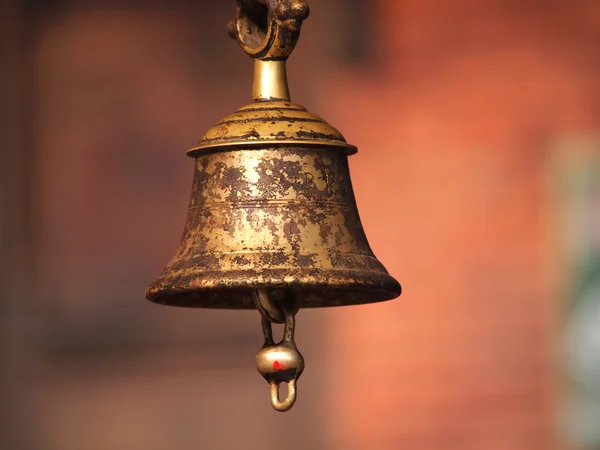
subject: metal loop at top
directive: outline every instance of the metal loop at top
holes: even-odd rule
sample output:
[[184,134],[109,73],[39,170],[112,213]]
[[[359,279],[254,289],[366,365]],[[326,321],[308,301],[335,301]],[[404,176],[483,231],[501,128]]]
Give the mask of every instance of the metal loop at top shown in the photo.
[[237,40],[245,53],[256,59],[287,59],[293,50],[298,40],[302,23],[309,15],[309,5],[303,0],[237,0],[237,9],[236,18],[228,24],[228,32],[231,37]]

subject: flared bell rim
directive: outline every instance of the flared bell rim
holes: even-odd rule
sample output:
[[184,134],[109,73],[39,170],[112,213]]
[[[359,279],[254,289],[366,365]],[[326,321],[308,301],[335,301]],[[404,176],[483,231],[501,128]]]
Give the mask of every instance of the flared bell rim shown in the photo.
[[242,274],[233,272],[212,272],[171,274],[159,277],[146,291],[146,298],[155,303],[174,306],[216,309],[255,309],[252,297],[252,290],[260,288],[268,288],[276,298],[280,292],[291,289],[298,291],[300,295],[302,308],[312,308],[366,304],[388,301],[399,297],[402,291],[400,284],[387,273],[374,272],[350,275],[347,271],[335,271],[274,269],[267,271],[246,271]]

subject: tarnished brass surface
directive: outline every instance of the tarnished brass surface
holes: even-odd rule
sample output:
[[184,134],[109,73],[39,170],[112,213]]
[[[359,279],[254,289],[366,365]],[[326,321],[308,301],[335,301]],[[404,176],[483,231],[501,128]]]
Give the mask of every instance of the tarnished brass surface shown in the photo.
[[347,154],[354,154],[357,150],[355,146],[348,144],[340,132],[321,118],[309,112],[303,107],[288,100],[271,100],[269,101],[256,101],[239,109],[234,113],[226,117],[208,131],[201,139],[197,145],[188,151],[188,155],[193,157],[202,152],[240,148],[258,148],[268,146],[304,146],[317,147],[324,151],[329,151],[331,147],[344,149]]
[[228,31],[230,36],[238,41],[244,52],[253,58],[264,60],[286,60],[293,50],[298,40],[302,23],[309,15],[309,6],[304,0],[238,0],[236,18],[228,24]]
[[147,291],[148,298],[159,303],[214,308],[254,308],[250,293],[252,288],[265,287],[276,289],[291,287],[303,289],[302,307],[330,306],[373,302],[395,298],[400,292],[399,285],[386,271],[372,253],[361,225],[352,189],[346,155],[342,149],[291,147],[262,148],[199,154],[196,158],[196,171],[186,226],[179,249],[160,277]]
[[[146,295],[149,300],[162,304],[192,307],[236,309],[258,309],[262,317],[265,344],[256,357],[257,368],[270,385],[270,400],[276,411],[288,411],[296,401],[297,381],[304,368],[304,360],[294,341],[295,315],[299,308],[335,306],[377,302],[392,299],[401,294],[400,286],[372,253],[361,224],[350,179],[347,157],[358,150],[348,143],[340,132],[324,120],[291,101],[287,81],[285,61],[297,43],[302,21],[308,16],[308,5],[303,0],[238,0],[237,16],[228,26],[230,34],[255,61],[252,102],[222,120],[208,131],[187,154],[195,159],[195,173],[186,224],[179,248],[158,279],[147,288]],[[285,324],[285,337],[280,343],[272,342],[271,322]],[[282,402],[279,398],[280,383],[288,383],[288,395]]]

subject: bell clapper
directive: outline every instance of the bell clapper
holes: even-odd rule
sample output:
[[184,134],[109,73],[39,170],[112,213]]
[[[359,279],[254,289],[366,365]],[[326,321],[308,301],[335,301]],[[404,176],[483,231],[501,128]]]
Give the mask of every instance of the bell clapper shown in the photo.
[[[257,369],[270,385],[270,397],[272,406],[278,411],[285,412],[292,408],[296,400],[297,382],[304,369],[304,360],[297,348],[294,340],[295,322],[295,315],[298,310],[298,303],[297,296],[292,292],[286,292],[285,296],[281,302],[274,302],[270,293],[267,289],[256,289],[253,294],[255,304],[262,316],[262,326],[265,342],[263,346],[256,355],[256,361]],[[283,338],[278,344],[273,341],[272,323],[281,323],[285,323]],[[279,388],[281,383],[288,383],[288,396],[281,402],[279,395]]]

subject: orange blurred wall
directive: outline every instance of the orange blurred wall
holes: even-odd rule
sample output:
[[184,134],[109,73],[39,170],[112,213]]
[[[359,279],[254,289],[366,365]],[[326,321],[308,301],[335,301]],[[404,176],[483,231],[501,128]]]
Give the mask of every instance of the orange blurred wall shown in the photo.
[[339,310],[330,316],[330,366],[336,369],[328,378],[329,408],[336,449],[424,449],[523,450],[560,448],[557,430],[559,397],[557,340],[563,308],[560,295],[561,280],[556,257],[557,237],[550,217],[553,199],[548,188],[548,169],[556,142],[567,136],[585,136],[597,133],[600,121],[600,58],[600,5],[596,2],[550,2],[410,0],[377,0],[377,59],[359,72],[333,72],[322,89],[322,112],[360,151],[350,162],[360,212],[374,252],[403,285],[404,293],[397,302]]

